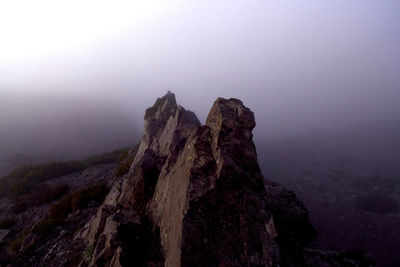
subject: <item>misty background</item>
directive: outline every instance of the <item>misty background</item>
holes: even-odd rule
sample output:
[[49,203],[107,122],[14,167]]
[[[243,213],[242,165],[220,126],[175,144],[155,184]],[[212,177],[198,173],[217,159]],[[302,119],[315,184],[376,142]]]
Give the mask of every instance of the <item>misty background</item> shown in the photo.
[[322,136],[334,141],[338,135],[350,140],[340,140],[341,147],[345,147],[354,140],[358,140],[357,148],[364,154],[379,148],[380,154],[396,154],[398,150],[399,115],[400,23],[398,17],[399,1],[320,1],[312,0],[295,3],[288,1],[173,1],[95,1],[55,3],[51,1],[8,1],[0,3],[0,147],[4,158],[20,153],[35,155],[53,155],[71,157],[134,144],[140,137],[145,109],[168,90],[175,92],[179,104],[194,111],[203,122],[216,97],[239,98],[255,112],[257,124],[255,136],[257,143],[301,136]]
[[400,50],[400,2],[396,0],[275,1],[263,0],[216,0],[78,1],[22,0],[0,2],[0,177],[20,164],[36,164],[58,160],[78,159],[90,155],[134,145],[140,140],[145,110],[169,90],[175,93],[179,104],[196,113],[203,123],[215,99],[219,97],[241,99],[255,114],[257,124],[254,135],[259,161],[265,177],[280,182],[295,193],[310,211],[310,219],[320,235],[311,248],[370,252],[382,266],[399,266],[400,226]]

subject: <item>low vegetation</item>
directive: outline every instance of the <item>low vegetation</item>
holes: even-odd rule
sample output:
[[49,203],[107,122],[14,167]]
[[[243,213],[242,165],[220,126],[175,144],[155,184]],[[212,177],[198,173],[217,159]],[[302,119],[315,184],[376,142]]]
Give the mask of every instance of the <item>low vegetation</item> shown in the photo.
[[117,163],[121,156],[127,149],[121,149],[110,152],[104,153],[99,155],[91,156],[80,162],[82,162],[86,167],[91,166],[105,164]]
[[[101,204],[110,190],[104,181],[96,185],[86,187],[77,191],[71,193],[68,184],[54,185],[46,185],[42,183],[68,174],[83,170],[91,166],[103,164],[117,163],[121,164],[127,160],[128,150],[117,150],[112,152],[86,158],[85,160],[79,161],[56,162],[35,166],[23,166],[15,169],[7,176],[0,178],[0,197],[8,196],[14,198],[13,212],[18,214],[29,208],[59,200],[49,208],[45,216],[30,231],[17,234],[14,239],[6,245],[5,250],[10,257],[17,257],[22,245],[23,245],[27,236],[30,232],[43,236],[49,234],[54,227],[62,225],[70,214],[87,207],[92,203]],[[16,224],[16,218],[8,218],[0,221],[0,229],[9,229]]]
[[92,245],[88,245],[90,246],[86,247],[83,257],[85,263],[89,264],[92,258],[95,247]]
[[53,227],[59,225],[63,223],[70,213],[72,213],[80,209],[87,207],[89,203],[93,201],[99,204],[103,201],[109,191],[108,187],[105,183],[101,183],[96,185],[87,187],[78,191],[73,192],[66,195],[61,198],[58,202],[51,206],[46,215],[34,228],[32,231],[35,233],[43,235],[48,233]]
[[122,155],[121,153],[121,158],[119,159],[119,163],[115,172],[115,174],[117,177],[121,177],[129,172],[130,168],[135,157],[138,149],[138,145],[131,150],[126,150]]
[[15,198],[21,195],[28,194],[34,186],[38,183],[49,180],[71,173],[82,170],[86,167],[84,162],[55,162],[47,164],[36,166],[24,166],[16,169],[9,174],[5,179],[9,183],[8,188],[11,197]]
[[15,256],[19,251],[27,235],[27,233],[23,233],[19,235],[16,238],[10,242],[7,248],[7,254],[11,256]]
[[117,163],[121,156],[126,150],[114,150],[116,151],[100,154],[102,155],[91,156],[81,161],[74,161],[56,162],[34,166],[23,166],[15,169],[7,176],[0,178],[0,197],[8,196],[15,198],[32,193],[32,190],[36,184],[63,176],[69,174],[86,169],[88,167],[96,165],[104,164]]
[[0,229],[8,229],[15,225],[16,223],[16,219],[14,218],[7,218],[0,221]]
[[62,184],[54,186],[47,185],[37,186],[33,189],[31,193],[17,197],[12,208],[13,212],[17,214],[23,212],[27,209],[33,207],[38,206],[44,203],[49,203],[61,197],[66,194],[69,190],[69,186],[66,184]]

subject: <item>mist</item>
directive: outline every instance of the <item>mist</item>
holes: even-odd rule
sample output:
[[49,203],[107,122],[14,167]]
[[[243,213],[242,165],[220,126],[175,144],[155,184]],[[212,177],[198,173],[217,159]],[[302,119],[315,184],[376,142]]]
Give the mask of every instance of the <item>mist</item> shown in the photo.
[[[282,256],[293,253],[302,258],[304,250],[296,250],[308,237],[302,227],[310,221],[318,233],[306,252],[317,255],[315,263],[349,256],[376,260],[377,266],[400,266],[400,116],[400,0],[275,1],[271,0],[167,0],[125,1],[88,0],[84,1],[15,0],[0,2],[0,226],[0,257],[1,265],[21,265],[24,261],[40,265],[38,259],[51,262],[52,257],[82,259],[87,263],[119,262],[118,256],[100,249],[111,246],[102,239],[119,245],[118,255],[132,257],[156,254],[175,232],[166,232],[146,222],[158,221],[137,214],[150,214],[147,207],[160,206],[157,201],[164,201],[168,216],[158,216],[167,229],[186,229],[169,243],[188,243],[186,237],[193,227],[184,223],[191,222],[198,206],[201,218],[233,217],[233,224],[221,219],[222,225],[207,222],[200,232],[231,234],[230,226],[238,224],[246,249],[247,264],[254,263],[276,249],[263,239],[267,235],[284,247]],[[145,110],[169,91],[175,93],[178,104],[195,113],[203,124],[211,107],[218,97],[239,99],[254,112],[257,125],[253,132],[259,166],[253,159],[253,151],[241,159],[241,155],[215,157],[215,150],[200,164],[180,164],[181,155],[189,155],[184,137],[171,155],[137,153],[137,148],[125,153],[141,140]],[[47,242],[57,234],[36,235],[33,231],[53,221],[47,218],[47,209],[62,202],[81,203],[57,194],[35,207],[38,198],[48,195],[61,185],[85,191],[70,192],[74,198],[93,194],[85,186],[100,181],[112,186],[110,205],[93,207],[94,200],[77,211],[69,205],[61,226],[49,225],[50,230],[60,231],[60,236]],[[85,249],[86,243],[75,239],[79,226],[89,225],[100,238]],[[193,235],[199,238],[190,248],[182,246],[182,252],[189,253],[199,244],[207,246],[221,237],[205,238],[194,230]],[[260,243],[247,245],[249,229],[262,229]],[[113,151],[111,160],[86,160],[86,156]],[[96,212],[101,218],[93,216],[95,223],[107,218],[107,227],[101,229],[86,223]],[[232,154],[246,154],[253,145],[246,132],[245,149],[231,149]],[[19,203],[25,204],[26,213],[14,214],[14,208]],[[222,214],[240,207],[245,216]],[[247,247],[262,247],[262,253],[247,253]],[[238,251],[230,235],[227,250]],[[180,256],[181,249],[171,247],[164,250]],[[170,224],[164,224],[164,219],[179,214]],[[258,214],[246,224],[241,222],[252,214]],[[182,202],[191,210],[176,209]],[[221,174],[214,176],[214,162]],[[236,177],[226,170],[232,166]],[[277,203],[267,203],[267,195]],[[290,238],[287,248],[285,242],[286,234]],[[274,206],[279,207],[278,214],[273,213]],[[270,188],[264,193],[263,182]],[[129,237],[118,241],[114,236]],[[164,140],[166,146],[177,145]],[[157,232],[148,234],[147,227]],[[191,191],[182,191],[187,184]],[[118,216],[125,223],[114,221]],[[204,253],[196,250],[195,257]],[[15,199],[7,198],[16,192]],[[251,188],[243,187],[251,181]],[[150,239],[142,243],[142,236]],[[8,254],[14,246],[15,254]]]
[[[332,2],[310,1],[299,3],[264,1],[173,1],[166,3],[155,1],[134,4],[98,2],[80,5],[74,2],[57,6],[47,1],[28,4],[32,12],[27,13],[14,4],[1,3],[0,26],[3,33],[0,49],[1,150],[7,154],[31,150],[64,150],[63,141],[82,140],[75,147],[95,151],[94,144],[83,146],[88,135],[99,141],[99,146],[103,149],[136,142],[143,124],[144,111],[169,89],[175,93],[180,104],[196,113],[203,122],[216,97],[239,98],[255,112],[257,124],[254,137],[259,141],[311,134],[340,132],[361,126],[372,129],[386,127],[388,131],[398,123],[399,106],[400,28],[397,11],[400,7],[398,1],[336,1]],[[73,129],[83,129],[85,124],[91,131]],[[109,136],[97,139],[98,135]]]
[[113,107],[108,103],[101,102],[88,99],[81,99],[62,98],[53,96],[28,94],[23,96],[17,95],[10,95],[0,100],[0,137],[1,155],[0,159],[13,161],[17,164],[39,163],[45,161],[65,160],[75,159],[112,150],[130,147],[139,139],[139,133],[131,117],[125,113]]

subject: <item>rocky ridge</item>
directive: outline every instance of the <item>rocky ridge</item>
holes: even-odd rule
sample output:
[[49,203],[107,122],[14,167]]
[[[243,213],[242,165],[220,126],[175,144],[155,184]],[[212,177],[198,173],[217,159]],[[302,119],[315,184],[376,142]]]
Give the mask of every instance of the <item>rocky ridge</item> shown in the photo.
[[[14,205],[14,201],[3,197],[0,201],[0,218],[6,218],[13,215],[15,221],[13,226],[0,230],[0,266],[76,266],[81,259],[81,254],[85,247],[81,240],[74,240],[74,233],[82,228],[87,222],[92,217],[96,214],[97,210],[101,203],[91,202],[85,207],[72,214],[72,212],[63,224],[56,227],[43,234],[39,234],[32,231],[36,225],[43,219],[50,208],[60,200],[46,202],[36,206],[30,207],[18,214],[14,214],[12,210]],[[116,164],[101,164],[103,165],[91,166],[84,170],[73,173],[38,184],[36,188],[56,187],[62,185],[68,185],[69,188],[68,193],[75,192],[87,187],[101,183],[105,183],[111,186],[116,180],[114,176]],[[9,251],[11,244],[20,238],[21,243],[14,249],[16,250],[11,256]]]
[[[255,123],[254,115],[240,100],[217,98],[207,118],[205,125],[201,125],[195,114],[177,105],[174,94],[169,92],[146,111],[144,132],[140,144],[131,149],[126,159],[122,161],[125,175],[117,174],[113,166],[94,166],[82,171],[44,182],[42,186],[53,187],[60,183],[69,185],[72,191],[60,199],[30,208],[17,216],[13,226],[0,230],[0,266],[262,266],[373,266],[374,262],[357,252],[341,253],[304,248],[315,238],[316,233],[309,220],[308,212],[293,192],[286,190],[282,185],[263,178],[260,170],[252,134]],[[1,207],[9,209],[11,204],[5,201]],[[99,187],[100,180],[108,184]]]
[[308,219],[308,212],[295,195],[277,184],[264,179],[259,168],[255,146],[252,139],[252,131],[255,126],[254,114],[240,100],[217,98],[207,118],[205,125],[201,125],[195,114],[176,104],[175,95],[169,91],[165,96],[157,100],[154,106],[146,110],[144,133],[134,161],[128,174],[120,182],[115,184],[98,212],[84,228],[76,234],[76,239],[83,239],[93,250],[88,266],[95,266],[183,266],[256,266],[303,265],[303,247],[315,237],[315,232]]

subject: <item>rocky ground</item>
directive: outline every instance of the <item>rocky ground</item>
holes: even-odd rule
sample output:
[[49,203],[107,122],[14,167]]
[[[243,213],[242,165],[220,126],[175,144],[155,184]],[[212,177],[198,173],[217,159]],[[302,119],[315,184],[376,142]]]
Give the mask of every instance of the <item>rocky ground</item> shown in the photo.
[[[265,163],[263,172],[296,192],[297,196],[303,201],[310,213],[310,219],[319,234],[310,247],[324,250],[351,251],[363,251],[375,259],[378,266],[400,266],[400,255],[397,250],[400,245],[400,210],[393,208],[391,204],[400,203],[400,185],[396,168],[374,163],[358,162],[353,158],[339,159],[333,155],[327,155],[326,151],[314,151],[312,158],[306,154],[307,148],[287,148],[284,144],[269,145],[271,153],[263,159]],[[377,195],[385,197],[393,201],[385,204],[373,199],[364,208],[358,207],[360,198]],[[389,207],[385,209],[385,205]]]
[[[67,219],[62,225],[53,230],[47,235],[42,237],[38,235],[30,233],[27,235],[22,243],[17,257],[10,255],[9,249],[10,243],[17,239],[22,233],[27,233],[44,217],[51,206],[59,200],[57,200],[30,208],[19,214],[15,214],[11,209],[13,205],[13,200],[6,198],[1,199],[0,216],[1,219],[10,218],[15,218],[15,224],[9,230],[1,230],[4,234],[1,239],[0,244],[1,248],[0,259],[1,264],[12,262],[12,266],[45,266],[50,262],[54,265],[61,262],[61,266],[65,266],[69,262],[77,261],[71,255],[80,256],[85,248],[82,248],[80,243],[73,240],[73,233],[82,227],[96,212],[99,205],[93,202],[86,207],[71,215]],[[91,185],[97,184],[104,181],[111,187],[116,180],[114,175],[116,164],[107,164],[90,167],[82,171],[50,180],[38,185],[39,187],[47,185],[54,186],[68,184],[70,192],[73,192]],[[79,252],[75,249],[81,249]]]
[[360,254],[327,253],[319,250],[303,250],[314,238],[315,232],[308,218],[308,212],[293,192],[288,191],[279,184],[263,179],[258,163],[251,132],[255,125],[254,114],[237,99],[218,99],[211,110],[205,125],[201,126],[194,114],[176,105],[174,94],[168,93],[146,111],[143,137],[129,173],[121,182],[115,185],[95,217],[78,234],[94,251],[89,265],[122,266],[126,265],[163,266],[318,266],[368,266],[374,264]]
[[[316,238],[316,233],[309,219],[308,211],[296,195],[281,185],[263,177],[258,163],[252,132],[255,125],[254,115],[240,100],[219,98],[215,102],[209,114],[205,125],[201,125],[195,114],[177,105],[174,94],[169,92],[146,111],[144,133],[128,173],[120,179],[114,178],[115,166],[111,165],[96,167],[49,181],[45,185],[54,186],[67,183],[72,191],[79,190],[84,193],[70,194],[49,208],[52,203],[32,208],[18,215],[16,223],[3,238],[0,258],[2,264],[13,266],[164,266],[170,267],[189,266],[373,266],[373,262],[361,254],[329,252],[313,249],[304,249]],[[98,202],[79,203],[93,192],[80,189],[103,180],[112,188],[100,206]],[[3,214],[10,211],[4,208]]]

